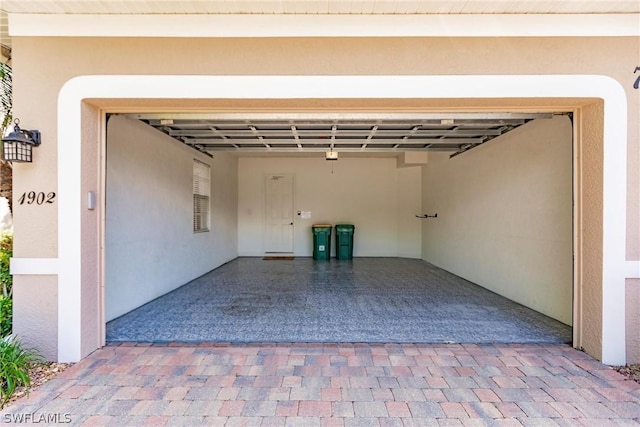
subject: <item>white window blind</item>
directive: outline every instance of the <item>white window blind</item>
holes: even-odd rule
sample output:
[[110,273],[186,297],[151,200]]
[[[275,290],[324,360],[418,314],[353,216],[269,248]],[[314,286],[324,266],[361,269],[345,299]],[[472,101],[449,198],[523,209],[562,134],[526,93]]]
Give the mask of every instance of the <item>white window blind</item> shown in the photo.
[[193,166],[193,232],[200,232],[209,231],[210,194],[210,166],[204,163],[194,159]]

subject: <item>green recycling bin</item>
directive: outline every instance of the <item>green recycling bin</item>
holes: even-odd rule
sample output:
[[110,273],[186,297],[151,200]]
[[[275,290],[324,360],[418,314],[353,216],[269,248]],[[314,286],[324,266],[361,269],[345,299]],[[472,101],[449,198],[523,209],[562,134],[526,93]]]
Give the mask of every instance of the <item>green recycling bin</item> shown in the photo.
[[336,234],[336,258],[340,260],[351,260],[353,257],[353,242],[354,236],[355,226],[351,224],[338,224],[335,226]]
[[329,224],[312,224],[313,240],[313,260],[330,260],[331,236],[332,226]]

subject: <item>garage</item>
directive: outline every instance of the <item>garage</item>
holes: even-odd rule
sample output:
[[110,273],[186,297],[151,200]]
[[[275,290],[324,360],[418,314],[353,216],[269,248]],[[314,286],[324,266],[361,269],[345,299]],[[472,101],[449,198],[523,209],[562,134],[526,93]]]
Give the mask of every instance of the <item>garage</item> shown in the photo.
[[[573,166],[572,115],[562,112],[289,112],[272,113],[155,112],[109,114],[107,123],[105,320],[107,341],[495,342],[571,342],[573,314]],[[313,261],[311,225],[317,223],[353,223],[356,227],[353,261]],[[194,182],[204,176],[206,216],[195,203]]]
[[[267,248],[263,231],[265,174],[294,176],[294,261],[302,261],[311,241],[309,226],[316,222],[350,221],[356,225],[355,259],[380,258],[418,259],[551,317],[568,316],[573,329],[573,345],[605,363],[618,364],[637,358],[637,253],[637,126],[633,126],[638,111],[636,87],[637,20],[633,14],[614,16],[478,15],[488,25],[469,25],[468,16],[395,15],[335,16],[169,15],[175,25],[167,26],[160,16],[93,16],[56,13],[49,16],[17,13],[12,25],[17,41],[15,92],[21,94],[14,109],[25,129],[39,129],[44,141],[34,152],[33,163],[15,166],[16,191],[56,192],[55,204],[16,207],[16,248],[11,268],[15,281],[15,332],[53,361],[78,361],[106,343],[106,323],[238,258],[257,258],[291,248]],[[239,114],[254,122],[261,115],[305,115],[366,114],[372,120],[387,119],[386,115],[475,114],[552,113],[553,119],[536,119],[452,158],[453,151],[402,152],[394,158],[385,153],[362,156],[338,150],[338,161],[326,161],[326,146],[314,155],[256,153],[242,156],[221,148],[208,157],[128,114]],[[570,132],[573,150],[569,175],[548,173],[563,156],[547,157],[545,174],[531,168],[541,146],[506,141],[534,141],[549,133],[544,123],[557,122]],[[209,232],[193,233],[194,160],[209,165],[210,203]],[[552,176],[565,191],[570,182],[573,206],[567,220],[554,220],[553,199],[567,197],[545,191]],[[568,268],[561,254],[566,235],[572,240],[572,290],[555,286],[549,277]],[[120,117],[136,124],[122,133],[137,136],[118,150],[111,151],[113,126]],[[121,193],[108,195],[118,182],[107,168],[126,166]],[[349,194],[357,194],[361,208],[350,208]],[[117,282],[129,283],[131,288],[113,293]],[[565,229],[570,220],[572,233],[556,233],[552,225]],[[297,24],[291,33],[281,33],[287,22]],[[513,286],[509,279],[516,277],[525,286]],[[120,275],[140,280],[114,280]],[[114,262],[118,254],[132,258]],[[46,75],[39,71],[54,64]]]
[[[347,221],[356,224],[356,260],[374,258],[420,260],[556,319],[573,328],[573,346],[610,365],[640,360],[637,310],[640,244],[638,150],[638,2],[582,2],[562,7],[543,3],[483,2],[401,2],[397,1],[275,2],[257,10],[254,2],[219,2],[201,3],[133,1],[116,10],[105,2],[81,7],[72,2],[29,2],[3,1],[11,34],[0,24],[4,45],[9,39],[16,97],[12,112],[25,129],[40,131],[43,143],[33,150],[33,163],[14,166],[15,193],[56,193],[54,204],[14,206],[15,248],[10,270],[14,278],[14,332],[52,361],[78,361],[106,343],[106,323],[234,260],[289,253],[292,238],[294,261],[302,261],[310,247],[309,223]],[[537,144],[501,144],[509,140],[531,141],[546,133],[540,117],[450,159],[457,150],[360,154],[336,149],[338,161],[325,161],[327,128],[317,156],[288,152],[274,158],[266,144],[252,136],[240,135],[262,151],[239,154],[221,147],[211,157],[188,146],[136,117],[138,126],[123,132],[157,144],[132,142],[107,156],[107,134],[117,115],[182,114],[239,115],[257,125],[261,114],[280,126],[281,119],[348,120],[351,113],[369,115],[358,119],[383,120],[434,114],[550,114],[572,133],[571,177],[554,176],[564,189],[571,182],[572,211],[569,220],[555,220],[553,198],[568,200],[565,195],[545,192],[562,154],[537,163]],[[295,184],[293,238],[281,230],[276,248],[265,234],[265,173]],[[210,173],[209,223],[193,216],[194,159]],[[566,235],[571,239],[572,290],[549,278],[566,269]],[[283,145],[299,151],[294,129],[275,128]],[[235,137],[227,132],[248,130],[220,128],[213,144]],[[108,168],[129,165],[120,184]],[[358,194],[360,209],[350,209],[348,194]],[[399,142],[379,149],[406,150]],[[132,258],[114,262],[119,250]],[[118,184],[127,190],[106,197]],[[194,223],[210,230],[193,234]],[[371,128],[346,130],[371,134]],[[162,224],[160,212],[173,219]],[[168,139],[149,138],[149,131]],[[118,292],[119,281],[129,287]]]

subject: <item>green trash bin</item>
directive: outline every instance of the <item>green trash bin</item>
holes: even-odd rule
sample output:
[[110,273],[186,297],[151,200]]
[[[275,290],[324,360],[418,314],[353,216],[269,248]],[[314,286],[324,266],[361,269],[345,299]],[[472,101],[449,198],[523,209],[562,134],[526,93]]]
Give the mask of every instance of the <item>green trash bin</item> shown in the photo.
[[331,236],[332,226],[329,224],[312,224],[313,240],[313,260],[330,260]]
[[355,226],[351,224],[338,224],[335,226],[336,234],[336,258],[340,260],[351,260],[353,257],[353,242],[354,236]]

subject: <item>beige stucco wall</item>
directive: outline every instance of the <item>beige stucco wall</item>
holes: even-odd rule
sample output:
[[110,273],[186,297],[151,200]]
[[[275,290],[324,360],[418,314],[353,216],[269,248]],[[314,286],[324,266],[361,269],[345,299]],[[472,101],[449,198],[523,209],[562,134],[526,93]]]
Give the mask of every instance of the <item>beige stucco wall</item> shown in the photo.
[[568,117],[536,120],[468,152],[450,159],[448,153],[432,154],[423,174],[423,207],[425,212],[437,213],[438,217],[425,220],[423,227],[423,259],[464,278],[567,324],[572,324],[573,267],[572,262],[572,127]]
[[[14,194],[16,198],[25,191],[56,191],[57,127],[56,98],[63,84],[74,76],[97,74],[193,74],[197,75],[254,74],[350,75],[367,74],[389,75],[544,74],[599,74],[613,77],[624,87],[629,101],[627,209],[627,228],[626,251],[628,260],[640,260],[640,161],[638,117],[640,113],[638,91],[633,89],[634,69],[639,63],[640,41],[636,38],[430,38],[261,39],[47,38],[14,37],[13,41],[14,91],[14,111],[24,128],[38,128],[43,134],[43,144],[35,150],[34,164],[14,166]],[[15,204],[15,257],[53,257],[57,256],[57,205],[41,206],[22,206]],[[18,304],[15,311],[17,332],[28,337],[41,329],[53,335],[40,346],[51,350],[56,348],[53,326],[44,323],[46,319],[55,318],[55,303],[42,306],[26,297],[36,282],[48,296],[55,296],[56,280],[18,275],[15,279]],[[301,107],[317,110],[348,108],[384,111],[469,108],[509,109],[527,105],[526,101],[469,100],[464,102],[426,99],[410,101],[367,102],[311,101]],[[98,106],[139,110],[142,104],[151,109],[163,103],[165,107],[213,106],[234,111],[238,108],[269,109],[287,108],[287,102],[252,101],[202,102],[121,102],[114,100]],[[598,355],[598,301],[601,296],[600,276],[596,266],[585,273],[585,280],[593,294],[593,306],[584,325],[591,354]],[[584,159],[596,181],[585,180],[587,193],[601,194],[596,175],[602,161],[596,157]],[[591,230],[593,251],[584,254],[590,265],[597,260],[601,226]],[[596,224],[601,214],[597,200],[595,204],[583,204]],[[557,105],[591,105],[595,100],[552,101]],[[95,287],[92,272],[83,286]],[[94,162],[85,172],[99,172]],[[32,316],[41,311],[42,317]]]
[[[56,133],[55,116],[46,112],[54,108],[60,86],[73,76],[91,74],[398,74],[600,74],[610,76],[619,81],[627,91],[629,102],[629,157],[628,227],[627,252],[629,259],[640,259],[640,196],[637,190],[640,176],[636,165],[640,155],[637,142],[640,130],[634,125],[639,114],[638,91],[632,88],[635,77],[632,70],[638,65],[640,45],[638,38],[506,38],[470,39],[464,38],[440,39],[436,38],[352,39],[208,39],[46,38],[16,38],[14,42],[14,75],[15,111],[26,127],[37,127],[46,135],[44,145],[38,148],[38,156],[47,157],[47,167],[39,166],[36,171],[29,165],[17,169],[25,182],[55,173],[55,144],[51,143]],[[51,244],[40,243],[42,254],[55,251],[54,237]],[[31,222],[29,214],[22,214],[23,223]],[[46,66],[47,74],[40,72]]]
[[82,335],[81,346],[84,354],[91,352],[96,341],[100,342],[102,335],[102,317],[101,313],[102,297],[102,288],[95,285],[100,282],[102,277],[101,250],[102,209],[88,209],[86,197],[89,192],[95,192],[97,201],[101,195],[102,171],[101,161],[103,157],[100,144],[96,144],[95,140],[100,140],[102,130],[101,126],[102,121],[94,121],[91,119],[100,113],[96,107],[85,103],[82,107],[82,145],[81,154],[83,161],[88,167],[83,170],[81,175],[82,185],[82,195],[85,195],[85,201],[82,212],[82,240],[91,250],[82,251],[81,255],[82,299],[81,315],[82,323]]
[[579,261],[577,272],[582,285],[576,297],[580,299],[580,311],[578,315],[578,325],[581,331],[583,346],[586,352],[597,358],[601,358],[602,324],[598,322],[589,321],[590,318],[601,318],[603,310],[603,293],[604,285],[602,281],[603,270],[602,266],[603,222],[602,212],[603,208],[603,176],[602,169],[603,147],[602,143],[603,123],[602,116],[604,107],[602,103],[595,103],[582,109],[576,120],[576,127],[582,143],[576,148],[580,151],[577,157],[583,168],[583,172],[579,178],[582,191],[576,201],[580,206],[580,215],[579,222],[581,242]]
[[13,297],[14,302],[13,317],[13,332],[18,335],[25,348],[36,349],[41,355],[49,360],[56,360],[57,355],[58,309],[57,276],[46,275],[48,276],[20,276],[14,278]]
[[640,283],[640,279],[628,279],[626,282],[626,308],[627,316],[626,339],[627,363],[640,363]]

